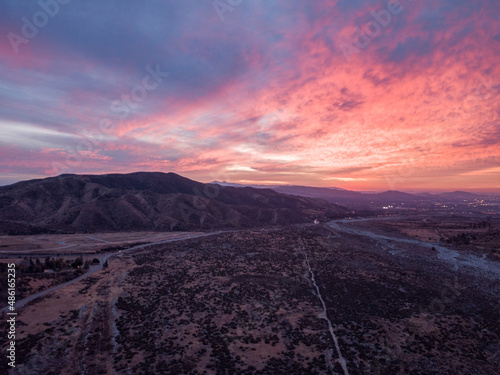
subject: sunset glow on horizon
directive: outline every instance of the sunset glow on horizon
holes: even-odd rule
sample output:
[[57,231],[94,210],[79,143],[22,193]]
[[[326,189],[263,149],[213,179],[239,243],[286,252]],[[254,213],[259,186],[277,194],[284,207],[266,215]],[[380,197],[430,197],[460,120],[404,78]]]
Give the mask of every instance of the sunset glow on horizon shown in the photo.
[[500,6],[497,0],[440,0],[432,2],[419,0],[257,1],[109,1],[44,0],[28,4],[7,0],[0,5],[0,185],[66,173],[91,174],[143,171],[173,172],[202,182],[219,181],[247,184],[286,184],[344,188],[352,190],[469,190],[500,191]]

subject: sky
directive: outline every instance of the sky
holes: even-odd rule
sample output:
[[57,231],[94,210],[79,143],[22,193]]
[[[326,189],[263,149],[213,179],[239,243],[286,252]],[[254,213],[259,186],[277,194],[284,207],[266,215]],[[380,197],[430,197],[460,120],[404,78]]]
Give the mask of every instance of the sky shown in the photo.
[[500,191],[500,2],[496,0],[339,0],[335,1],[275,0],[98,0],[46,0],[34,1],[2,0],[0,7],[0,185],[66,173],[93,174],[144,171],[174,172],[202,182],[219,181],[247,184],[284,184],[338,187],[355,190],[467,190]]

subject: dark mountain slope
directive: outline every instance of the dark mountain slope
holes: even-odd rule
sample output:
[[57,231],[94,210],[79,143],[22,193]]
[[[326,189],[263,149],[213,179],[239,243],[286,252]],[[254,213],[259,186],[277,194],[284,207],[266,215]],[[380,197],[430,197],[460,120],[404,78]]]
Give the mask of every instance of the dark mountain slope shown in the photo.
[[269,189],[238,188],[199,183],[173,173],[139,172],[130,174],[84,175],[65,175],[39,180],[24,181],[0,188],[0,233],[29,233],[61,231],[70,232],[126,231],[133,230],[181,230],[248,227],[264,225],[300,223],[310,221],[317,217],[338,217],[348,213],[346,208],[322,200],[281,194]]

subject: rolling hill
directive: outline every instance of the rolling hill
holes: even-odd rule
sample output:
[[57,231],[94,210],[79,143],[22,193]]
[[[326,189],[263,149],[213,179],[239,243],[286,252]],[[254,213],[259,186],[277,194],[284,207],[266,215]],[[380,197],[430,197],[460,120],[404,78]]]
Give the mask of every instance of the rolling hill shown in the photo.
[[138,172],[129,174],[85,175],[63,175],[44,179],[24,181],[0,188],[0,233],[17,234],[53,232],[92,232],[158,230],[205,230],[219,228],[242,228],[266,225],[304,223],[318,217],[328,218],[341,217],[349,212],[347,208],[319,199],[286,195],[269,189],[239,188],[200,183],[172,173],[148,172]]

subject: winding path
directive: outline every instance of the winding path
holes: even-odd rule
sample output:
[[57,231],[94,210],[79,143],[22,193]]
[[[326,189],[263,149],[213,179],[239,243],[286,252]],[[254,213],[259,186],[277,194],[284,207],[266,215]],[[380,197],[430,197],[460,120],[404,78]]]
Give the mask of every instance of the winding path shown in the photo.
[[[16,312],[30,302],[38,298],[46,295],[64,287],[84,279],[95,273],[103,268],[103,264],[110,258],[116,255],[119,255],[152,246],[178,241],[203,237],[231,232],[233,231],[216,231],[218,232],[203,233],[199,234],[185,233],[182,237],[178,237],[145,244],[135,246],[125,250],[121,250],[119,253],[115,252],[106,254],[100,257],[100,264],[90,267],[88,271],[74,279],[29,296],[23,299],[16,301],[15,306],[15,310]],[[2,315],[8,311],[9,305],[0,310],[0,315]]]

